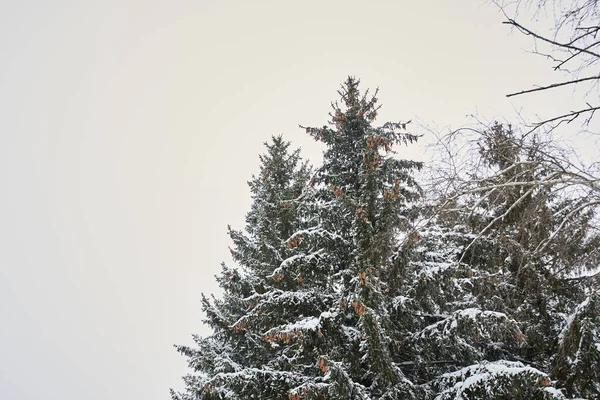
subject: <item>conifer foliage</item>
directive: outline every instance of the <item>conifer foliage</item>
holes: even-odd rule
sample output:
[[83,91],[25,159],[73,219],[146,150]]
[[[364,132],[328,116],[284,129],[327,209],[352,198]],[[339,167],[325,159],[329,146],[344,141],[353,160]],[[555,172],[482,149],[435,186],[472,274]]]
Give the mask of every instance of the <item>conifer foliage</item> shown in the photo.
[[[574,279],[554,272],[583,259],[588,270],[598,263],[594,254],[598,236],[592,233],[593,211],[578,212],[578,201],[554,197],[551,184],[535,185],[553,172],[546,167],[530,168],[538,156],[505,141],[512,133],[500,127],[482,140],[479,155],[491,170],[497,169],[492,183],[501,189],[491,194],[479,188],[488,181],[473,175],[475,189],[423,203],[422,190],[413,176],[423,166],[418,162],[401,159],[394,153],[395,146],[413,143],[418,138],[406,131],[408,121],[374,125],[380,107],[375,94],[359,91],[359,81],[349,76],[339,90],[340,100],[332,104],[329,123],[321,127],[302,127],[311,137],[326,144],[322,165],[313,170],[281,137],[274,137],[260,158],[260,173],[249,182],[253,200],[244,231],[228,229],[233,242],[232,255],[237,267],[224,266],[217,279],[223,291],[222,297],[203,297],[202,306],[213,333],[206,337],[194,336],[196,347],[176,346],[187,357],[191,373],[184,378],[185,393],[172,393],[173,400],[248,399],[332,399],[336,400],[415,399],[535,399],[594,398],[600,395],[600,320],[596,278]],[[556,240],[569,242],[558,249]],[[563,236],[571,234],[577,238],[569,241]],[[568,213],[569,219],[560,218],[560,212]]]
[[[429,314],[436,314],[436,321],[411,340],[418,348],[416,358],[433,355],[443,361],[436,370],[431,364],[420,373],[423,378],[433,380],[443,398],[493,398],[507,396],[518,398],[598,398],[600,394],[599,364],[600,346],[597,307],[598,270],[600,265],[597,217],[599,191],[591,172],[576,168],[561,149],[539,135],[519,134],[511,127],[496,123],[480,132],[473,142],[474,148],[464,178],[454,177],[455,181],[447,186],[453,189],[438,198],[442,205],[437,210],[435,223],[428,228],[445,252],[455,249],[455,257],[442,256],[427,278]],[[422,256],[412,253],[417,273],[428,270],[421,267],[426,259],[440,256],[439,250]],[[445,343],[445,353],[432,350],[432,343]],[[424,287],[417,287],[413,293],[426,293]],[[446,296],[433,295],[437,290]]]
[[392,297],[390,279],[394,275],[392,257],[397,233],[408,228],[411,215],[410,203],[418,197],[419,189],[410,172],[421,164],[393,157],[393,145],[415,141],[416,137],[406,133],[406,123],[387,123],[380,127],[372,126],[379,108],[376,96],[361,95],[356,78],[349,78],[340,90],[341,104],[334,104],[329,127],[305,128],[310,135],[327,145],[323,166],[306,182],[308,168],[301,164],[296,154],[286,155],[287,144],[277,138],[261,159],[261,175],[250,182],[254,202],[247,218],[246,233],[230,230],[235,245],[232,252],[239,269],[224,267],[218,279],[224,292],[223,299],[204,299],[203,305],[214,334],[205,338],[195,337],[197,348],[179,346],[178,350],[187,356],[194,373],[185,378],[187,392],[173,397],[187,399],[275,399],[334,398],[345,399],[396,398],[400,392],[413,390],[394,361],[394,352],[402,338],[388,312]]

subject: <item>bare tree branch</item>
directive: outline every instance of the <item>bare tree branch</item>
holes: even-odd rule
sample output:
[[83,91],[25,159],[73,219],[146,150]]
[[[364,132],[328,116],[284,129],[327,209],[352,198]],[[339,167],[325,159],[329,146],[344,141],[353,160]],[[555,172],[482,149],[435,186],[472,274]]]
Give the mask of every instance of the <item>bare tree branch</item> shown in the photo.
[[588,54],[598,58],[600,58],[600,54],[581,48],[572,45],[567,43],[560,43],[553,40],[540,35],[530,30],[518,23],[512,19],[509,20],[502,23],[514,26],[527,35],[530,35],[538,39],[556,46],[558,47],[565,48]]
[[[566,59],[560,62],[554,69],[555,71],[560,70],[563,65],[580,55],[583,52],[578,52],[573,54]],[[587,50],[600,44],[600,41],[596,42],[595,42],[584,48]]]
[[[515,135],[510,127],[500,129],[497,123],[491,127],[464,130],[460,136],[454,131],[440,139],[445,157],[451,157],[452,171],[441,172],[447,183],[444,189],[430,185],[434,200],[437,193],[439,199],[437,213],[441,218],[471,227],[477,232],[463,250],[458,262],[462,263],[476,243],[485,238],[505,241],[519,259],[519,271],[530,266],[533,261],[538,262],[543,255],[554,254],[550,259],[560,259],[559,253],[569,254],[570,235],[578,235],[581,229],[591,235],[598,235],[600,223],[597,218],[589,220],[593,215],[600,216],[600,171],[575,164],[571,159],[577,156],[572,151],[553,140],[549,133]],[[576,261],[570,260],[554,267],[554,261],[547,261],[556,278],[563,267],[570,271],[577,265],[586,268],[600,260],[599,255],[587,252]],[[458,140],[469,143],[467,147],[459,145]],[[438,163],[443,170],[447,163]],[[540,226],[545,224],[546,228],[540,230]]]
[[[554,71],[566,72],[571,75],[571,80],[562,78],[551,84],[536,85],[531,89],[516,91],[505,96],[510,97],[539,92],[561,87],[587,85],[581,95],[584,104],[588,104],[588,108],[551,117],[534,124],[531,131],[535,131],[542,126],[549,126],[551,131],[565,123],[570,123],[585,113],[585,118],[580,121],[579,132],[600,133],[591,131],[589,125],[595,115],[595,107],[589,104],[597,104],[600,100],[600,75],[598,67],[600,63],[600,53],[597,49],[600,45],[600,9],[598,0],[491,0],[499,9],[506,19],[502,23],[510,26],[520,33],[533,39],[533,52],[552,61]],[[572,110],[582,108],[581,105],[571,105]],[[551,24],[549,29],[547,23]]]
[[600,80],[600,75],[596,75],[598,76],[593,76],[579,79],[565,82],[557,83],[546,86],[536,88],[513,93],[505,95],[507,97],[511,97],[529,93],[545,90],[551,89],[563,86],[580,83],[581,82],[593,80]]
[[[536,130],[542,126],[551,122],[560,121],[559,124],[566,121],[568,123],[572,122],[582,114],[589,113],[591,112],[593,114],[596,110],[600,109],[600,107],[590,107],[590,108],[574,111],[555,117],[535,123],[535,126],[527,133],[530,133]],[[585,120],[589,123],[590,117]]]

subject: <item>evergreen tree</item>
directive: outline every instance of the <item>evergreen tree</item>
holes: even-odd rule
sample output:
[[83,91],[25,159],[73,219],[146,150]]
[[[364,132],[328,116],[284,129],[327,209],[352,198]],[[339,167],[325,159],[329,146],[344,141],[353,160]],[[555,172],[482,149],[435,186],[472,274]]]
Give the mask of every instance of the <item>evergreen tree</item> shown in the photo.
[[402,339],[399,322],[390,318],[389,310],[398,289],[396,284],[397,266],[393,257],[399,234],[406,233],[410,228],[415,211],[412,206],[420,195],[420,189],[410,173],[422,167],[420,163],[394,157],[393,145],[415,142],[417,137],[406,132],[406,123],[387,122],[380,127],[372,126],[379,109],[376,96],[362,95],[358,89],[359,81],[349,77],[339,92],[342,104],[334,103],[329,126],[318,128],[305,127],[308,134],[326,144],[323,166],[318,169],[304,198],[313,220],[313,227],[298,233],[295,237],[302,237],[308,250],[322,252],[316,267],[327,281],[328,307],[320,317],[322,333],[326,346],[318,348],[319,363],[323,366],[323,392],[330,398],[350,399],[393,398],[400,396],[414,396],[417,389],[404,376],[396,362],[399,344]]
[[[300,223],[296,200],[302,192],[310,174],[310,169],[307,163],[301,163],[299,149],[289,153],[289,144],[280,137],[272,137],[273,144],[265,143],[267,154],[258,156],[261,162],[259,176],[252,179],[248,184],[251,190],[253,203],[249,212],[246,217],[246,235],[242,232],[228,229],[235,246],[232,252],[233,258],[256,278],[258,285],[273,272],[274,265],[278,265],[287,258],[288,248],[284,245],[287,239],[297,230]],[[258,292],[265,291],[258,288]]]
[[562,186],[573,187],[579,178],[554,156],[549,148],[534,137],[528,144],[525,137],[518,138],[511,128],[496,124],[479,137],[475,164],[482,167],[470,170],[466,186],[442,200],[451,210],[440,214],[422,235],[423,243],[412,254],[411,268],[419,283],[406,292],[413,294],[405,306],[418,313],[420,308],[430,324],[413,334],[409,342],[419,363],[415,376],[430,382],[433,393],[439,393],[439,399],[462,396],[466,398],[562,398],[566,396],[598,397],[598,336],[599,327],[593,315],[597,282],[593,279],[572,279],[567,274],[598,265],[598,236],[592,227],[593,210],[580,205],[589,203],[589,198],[578,198]]
[[[320,128],[305,128],[313,137],[327,144],[324,163],[312,177],[301,196],[296,196],[302,179],[284,180],[285,172],[293,170],[276,161],[277,157],[262,157],[261,177],[251,183],[255,201],[247,219],[247,235],[230,230],[235,246],[232,252],[236,261],[244,268],[242,272],[225,267],[219,280],[225,292],[223,299],[203,302],[208,321],[215,333],[207,338],[195,338],[199,348],[179,347],[196,373],[185,378],[187,394],[173,394],[173,398],[232,399],[313,399],[325,397],[335,399],[393,399],[404,396],[412,397],[417,389],[405,378],[395,362],[398,344],[403,337],[387,311],[396,291],[393,254],[397,233],[408,230],[413,213],[410,203],[418,198],[420,190],[410,173],[421,164],[393,157],[393,145],[415,141],[416,137],[405,132],[406,125],[402,123],[387,123],[380,127],[372,127],[378,110],[376,96],[360,95],[357,79],[349,78],[340,91],[344,108],[334,103],[331,125]],[[264,179],[281,175],[283,184],[265,183]],[[306,176],[305,169],[293,175]],[[287,187],[291,195],[282,195]]]
[[[203,309],[214,334],[204,338],[194,337],[197,347],[178,346],[194,372],[184,378],[187,392],[173,395],[173,399],[332,399],[336,400],[415,399],[535,399],[598,398],[600,394],[600,304],[597,275],[589,277],[575,275],[600,265],[600,237],[594,228],[597,188],[593,180],[573,172],[542,143],[518,138],[511,128],[496,124],[478,138],[475,165],[468,178],[452,192],[423,205],[420,188],[412,175],[422,164],[396,157],[393,146],[412,143],[418,138],[406,132],[406,122],[373,126],[379,108],[376,97],[359,91],[359,81],[350,76],[341,87],[339,102],[333,104],[329,124],[319,128],[303,127],[312,137],[326,144],[322,165],[313,172],[280,137],[274,139],[261,159],[260,173],[249,182],[253,203],[247,216],[245,232],[228,229],[234,245],[231,251],[238,268],[224,267],[218,279],[224,293],[222,298],[203,299]],[[578,197],[563,189],[579,185],[589,190]],[[423,216],[427,223],[417,229],[414,220]]]
[[263,333],[281,310],[274,310],[263,306],[265,298],[276,297],[282,293],[273,286],[280,280],[274,270],[294,252],[286,244],[287,237],[302,224],[297,201],[310,174],[308,164],[300,160],[299,150],[289,152],[290,144],[279,137],[273,137],[270,144],[265,143],[267,153],[260,156],[260,174],[248,181],[253,201],[250,211],[247,215],[245,232],[228,229],[234,245],[230,252],[240,268],[231,268],[223,264],[221,274],[217,279],[224,293],[222,299],[203,297],[202,304],[207,317],[206,323],[213,329],[213,334],[205,338],[194,336],[197,347],[177,346],[178,351],[187,356],[189,366],[195,373],[184,377],[187,392],[180,394],[172,393],[173,399],[222,399],[227,398],[252,399],[263,399],[278,398],[279,392],[287,390],[289,373],[269,364],[273,355],[272,346],[265,341]]

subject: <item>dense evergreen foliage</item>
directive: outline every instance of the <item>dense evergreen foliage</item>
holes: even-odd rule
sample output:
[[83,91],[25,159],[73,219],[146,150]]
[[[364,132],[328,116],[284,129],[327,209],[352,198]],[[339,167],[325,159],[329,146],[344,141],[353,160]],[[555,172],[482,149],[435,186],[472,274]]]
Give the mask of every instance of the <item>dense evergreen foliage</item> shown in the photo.
[[401,121],[374,126],[379,108],[376,97],[359,91],[357,79],[348,78],[339,92],[340,101],[332,105],[329,124],[319,128],[303,127],[309,135],[327,145],[322,165],[313,171],[281,137],[274,137],[261,158],[260,174],[249,182],[253,200],[244,231],[230,230],[236,269],[225,265],[218,279],[224,294],[221,298],[203,298],[203,308],[214,334],[204,338],[195,336],[196,347],[176,346],[188,359],[191,374],[185,377],[186,392],[172,394],[174,399],[529,399],[598,398],[600,394],[600,307],[596,277],[583,277],[580,272],[598,267],[598,236],[593,227],[593,209],[582,207],[581,198],[555,195],[553,171],[539,154],[519,145],[511,129],[497,124],[481,137],[478,157],[487,166],[487,177],[472,175],[475,189],[422,199],[422,190],[413,176],[422,163],[397,158],[393,147],[417,141]]

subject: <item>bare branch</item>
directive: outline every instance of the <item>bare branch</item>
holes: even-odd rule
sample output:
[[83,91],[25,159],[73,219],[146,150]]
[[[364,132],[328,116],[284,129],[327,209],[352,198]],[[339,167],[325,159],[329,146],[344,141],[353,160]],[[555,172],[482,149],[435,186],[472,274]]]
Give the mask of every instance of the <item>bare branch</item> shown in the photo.
[[574,80],[565,82],[557,83],[546,86],[536,88],[513,93],[505,95],[507,97],[511,97],[529,93],[545,90],[551,89],[563,86],[580,83],[581,82],[593,80],[600,80],[600,75],[593,76]]
[[475,239],[472,240],[469,244],[464,250],[462,255],[458,262],[460,264],[463,260],[468,250],[491,228],[499,221],[502,220],[526,198],[533,192],[534,188],[534,186],[530,189],[518,199],[507,209],[505,213],[495,218],[482,230],[480,232]]
[[[594,230],[598,225],[598,221],[588,219],[600,210],[600,177],[590,166],[576,165],[572,159],[577,156],[564,144],[554,141],[549,132],[516,135],[510,127],[499,129],[497,123],[487,128],[463,130],[461,135],[454,134],[459,130],[447,134],[439,145],[452,161],[453,169],[440,172],[447,182],[447,187],[431,186],[433,198],[438,200],[436,209],[443,220],[473,228],[475,235],[465,247],[457,262],[462,263],[476,243],[488,235],[490,240],[503,240],[521,269],[533,265],[552,247],[551,264],[558,257],[561,263],[559,268],[551,270],[555,277],[561,266],[571,270],[573,265],[591,265],[598,256],[579,256],[575,263],[555,255],[557,250],[569,254],[571,243],[563,243],[571,232],[578,232],[582,229],[592,235],[597,235]],[[441,169],[447,168],[447,164],[439,163]],[[466,142],[468,147],[460,146],[461,142]],[[473,138],[465,134],[471,133]]]
[[595,57],[600,58],[600,54],[581,48],[572,45],[567,43],[560,43],[553,40],[540,35],[526,28],[512,19],[511,19],[502,23],[514,26],[527,35],[530,35],[538,39],[556,46],[562,48],[566,48],[591,55]]
[[[554,69],[556,71],[561,69],[561,67],[569,61],[573,59],[581,54],[581,52],[576,52],[578,53],[573,54],[566,59],[560,62]],[[587,50],[600,44],[600,41],[596,42],[595,42],[584,48]]]
[[566,223],[570,221],[573,216],[586,208],[598,205],[600,205],[600,200],[598,201],[588,202],[580,206],[573,210],[563,219],[561,223],[551,235],[545,240],[541,242],[533,252],[540,252],[544,251],[547,246],[564,227]]
[[[544,125],[552,122],[559,121],[559,123],[557,126],[561,123],[566,121],[568,123],[572,122],[582,114],[589,113],[591,112],[593,114],[596,110],[600,109],[600,107],[591,107],[586,109],[575,111],[570,112],[557,117],[552,118],[535,123],[535,125],[528,133],[532,132]],[[590,119],[588,117],[587,122],[589,123]]]

